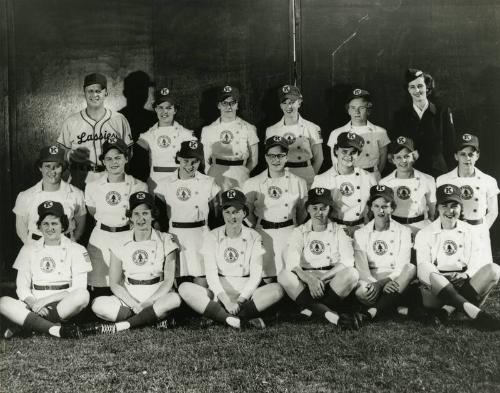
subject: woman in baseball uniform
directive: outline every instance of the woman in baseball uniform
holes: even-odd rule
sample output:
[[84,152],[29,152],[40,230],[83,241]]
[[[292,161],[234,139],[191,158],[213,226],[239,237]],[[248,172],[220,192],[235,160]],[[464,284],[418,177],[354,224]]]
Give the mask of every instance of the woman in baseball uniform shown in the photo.
[[391,218],[411,229],[413,237],[422,228],[430,224],[435,216],[435,207],[436,199],[435,195],[436,183],[433,177],[414,169],[414,164],[420,154],[414,148],[413,140],[409,137],[399,136],[396,140],[391,143],[389,147],[389,161],[396,167],[394,171],[380,181],[380,185],[385,185],[393,190],[396,206]]
[[93,182],[88,183],[85,192],[85,200],[89,213],[94,216],[96,223],[89,240],[88,249],[93,269],[88,278],[89,290],[92,299],[97,296],[110,295],[109,282],[109,276],[110,247],[120,239],[125,231],[130,229],[129,223],[125,213],[129,207],[129,198],[134,192],[147,191],[147,185],[125,173],[125,165],[128,161],[127,147],[124,141],[120,139],[111,139],[103,144],[103,152],[100,158],[106,168],[104,176]]
[[[46,200],[37,207],[38,218],[37,225],[42,237],[36,241],[24,245],[20,251],[13,266],[17,270],[16,289],[18,300],[7,296],[0,298],[0,313],[16,325],[20,326],[23,330],[45,333],[57,337],[70,337],[68,329],[61,326],[61,322],[67,320],[81,312],[87,305],[89,301],[89,294],[86,289],[87,281],[87,274],[91,269],[90,259],[85,248],[62,235],[67,230],[69,223],[62,204],[56,201]],[[7,330],[6,338],[12,335],[11,331]]]
[[240,95],[238,89],[232,86],[225,86],[219,93],[217,108],[220,112],[220,117],[211,124],[202,128],[201,141],[204,147],[206,173],[214,178],[218,186],[225,190],[235,187],[242,187],[243,183],[249,178],[250,171],[258,164],[258,139],[255,127],[237,116]]
[[175,263],[177,246],[171,235],[157,231],[151,226],[157,214],[153,195],[140,191],[131,195],[129,199],[129,208],[127,214],[133,227],[111,246],[111,256],[109,280],[113,296],[101,296],[96,298],[92,305],[93,312],[100,318],[113,323],[99,323],[80,326],[79,331],[81,336],[91,334],[113,333],[129,329],[152,324],[166,319],[168,314],[174,309],[180,306],[181,300],[178,294],[173,291],[173,285],[175,273]]
[[480,307],[491,290],[498,283],[500,276],[500,267],[493,263],[485,263],[481,258],[482,254],[480,248],[482,244],[477,233],[470,224],[459,219],[463,213],[463,202],[460,189],[452,184],[443,184],[438,187],[436,192],[438,217],[434,222],[417,233],[415,241],[415,247],[417,254],[417,274],[421,284],[421,290],[424,307],[437,310],[439,320],[444,323],[448,320],[450,313],[457,309],[464,312],[467,316],[473,320],[479,329],[490,330],[500,330],[500,320],[484,311]]
[[373,106],[370,93],[360,88],[357,88],[350,92],[346,102],[346,110],[351,118],[350,122],[343,126],[332,131],[328,139],[328,145],[331,150],[332,164],[336,162],[336,158],[333,151],[340,133],[347,132],[355,133],[361,136],[365,142],[363,148],[356,161],[356,166],[373,173],[377,181],[380,180],[380,175],[383,171],[385,167],[387,159],[387,146],[390,142],[387,133],[385,129],[371,123],[368,119]]
[[341,227],[329,219],[329,213],[333,206],[333,202],[330,191],[324,188],[314,188],[309,191],[305,209],[311,218],[304,224],[294,229],[288,243],[288,248],[286,256],[286,268],[278,275],[278,281],[283,287],[290,298],[300,307],[307,310],[333,324],[343,328],[356,329],[360,327],[352,316],[344,313],[340,314],[336,311],[342,304],[344,300],[356,287],[358,280],[358,274],[354,267],[354,262],[352,242]]
[[366,204],[369,198],[370,188],[377,182],[372,174],[356,166],[355,162],[362,150],[364,145],[364,141],[362,137],[354,133],[346,132],[339,135],[335,146],[333,150],[334,154],[337,158],[337,163],[332,166],[328,171],[314,178],[313,187],[320,187],[329,189],[332,193],[333,203],[332,216],[337,223],[344,227],[347,232],[351,237],[355,230],[368,221]]
[[276,135],[284,138],[289,143],[289,149],[287,165],[291,170],[291,172],[305,179],[309,187],[312,184],[314,177],[319,171],[323,162],[323,156],[321,130],[319,126],[301,117],[299,112],[303,99],[299,89],[295,86],[289,85],[285,85],[278,90],[280,105],[284,117],[277,123],[271,126],[266,129],[266,139]]
[[284,294],[282,287],[277,283],[271,283],[260,286],[262,275],[262,258],[265,252],[262,245],[261,236],[254,230],[243,226],[243,221],[248,213],[245,195],[240,191],[233,188],[222,193],[221,201],[225,225],[211,231],[205,237],[200,252],[204,257],[206,276],[208,283],[208,289],[193,283],[187,282],[182,283],[179,288],[179,293],[184,301],[196,312],[219,323],[226,324],[237,329],[246,324],[261,328],[265,327],[264,321],[259,317],[260,313],[280,300]]
[[392,141],[401,135],[412,138],[420,157],[415,167],[419,170],[436,178],[453,167],[454,162],[453,155],[454,151],[455,133],[451,110],[447,107],[439,105],[429,100],[434,92],[435,84],[431,75],[420,70],[411,68],[406,71],[404,88],[408,93],[411,99],[395,113],[393,125],[390,135]]
[[196,140],[192,131],[185,128],[173,119],[178,110],[177,99],[170,92],[168,88],[163,88],[156,92],[155,100],[153,106],[158,118],[158,122],[147,131],[141,134],[137,142],[138,145],[150,152],[150,177],[148,181],[149,190],[154,190],[161,179],[177,169],[176,154],[179,150],[183,141]]
[[370,198],[368,202],[368,206],[373,216],[372,220],[354,233],[354,251],[356,267],[360,277],[359,284],[356,290],[356,296],[367,308],[365,315],[369,320],[378,316],[390,314],[399,305],[403,303],[403,295],[408,288],[410,283],[416,276],[416,267],[410,263],[412,245],[410,229],[392,219],[391,215],[396,208],[393,191],[390,187],[382,185],[376,185],[370,188]]
[[169,220],[169,231],[176,236],[180,247],[179,269],[176,273],[176,277],[194,277],[194,282],[206,287],[205,271],[202,256],[199,252],[200,241],[208,232],[208,218],[210,213],[216,214],[217,196],[221,188],[216,184],[214,179],[197,171],[204,158],[203,145],[197,141],[183,141],[175,159],[179,164],[178,169],[161,180],[156,190],[159,197],[166,203]]
[[462,198],[463,214],[465,221],[472,225],[474,230],[478,233],[481,241],[482,259],[485,263],[493,263],[489,230],[495,221],[498,215],[498,195],[499,191],[496,179],[482,172],[476,167],[476,163],[480,156],[479,141],[478,137],[471,134],[465,133],[458,138],[457,149],[455,156],[458,166],[450,172],[438,177],[436,181],[438,186],[446,183],[455,185],[460,188]]
[[285,166],[287,161],[288,144],[284,138],[276,135],[267,139],[265,145],[265,158],[267,165],[267,169],[258,175],[251,178],[244,183],[243,190],[246,195],[249,211],[249,220],[262,237],[265,253],[263,257],[263,279],[274,279],[283,268],[286,245],[294,227],[304,221],[305,217],[304,203],[307,197],[307,185],[305,180],[295,175]]
[[62,180],[61,176],[67,165],[65,158],[65,153],[63,149],[57,146],[47,146],[40,149],[39,157],[37,161],[37,165],[42,175],[42,179],[32,187],[20,193],[17,197],[13,211],[16,216],[16,232],[18,236],[24,243],[33,242],[41,238],[41,233],[37,227],[38,215],[38,206],[43,202],[47,200],[57,201],[62,204],[66,215],[69,220],[69,224],[66,230],[66,234],[74,241],[79,240],[85,228],[86,216],[86,210],[84,196],[83,192],[76,187]]

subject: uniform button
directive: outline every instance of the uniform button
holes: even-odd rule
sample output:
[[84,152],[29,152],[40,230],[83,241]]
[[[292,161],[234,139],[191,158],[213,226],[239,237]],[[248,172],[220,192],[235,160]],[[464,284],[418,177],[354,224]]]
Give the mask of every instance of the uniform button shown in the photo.
[[[358,173],[356,173],[356,176],[360,176],[360,174]],[[359,187],[358,186],[358,188],[359,188]]]
[[473,209],[473,212],[477,212],[477,209]]
[[300,150],[301,148],[301,146],[298,146],[297,149]]
[[303,136],[301,135],[297,136],[300,138],[303,138]]
[[394,240],[390,240],[390,243],[394,243]]
[[460,244],[459,247],[460,248],[464,247]]
[[394,254],[391,252],[388,254],[392,256]]
[[473,199],[477,202],[478,200],[478,198]]
[[370,144],[370,141],[366,141],[366,144]]
[[389,266],[393,269],[395,266],[396,265],[392,264]]
[[369,154],[367,152],[366,157],[369,157]]
[[122,217],[122,221],[125,221],[126,219],[126,217]]
[[477,190],[481,189],[479,188],[481,187],[476,187]]
[[198,205],[195,205],[195,208],[198,208]]
[[289,204],[285,203],[285,207],[288,207],[288,205]]
[[239,141],[234,142],[237,144],[239,144]]
[[244,238],[241,240],[244,242],[248,241]]
[[415,187],[414,191],[416,192],[417,190]]
[[361,201],[361,199],[358,199],[357,202],[360,203]]
[[153,254],[156,252],[153,250],[150,252]]
[[286,220],[288,217],[285,216],[284,219]]
[[242,256],[244,253],[244,251],[239,252],[241,253]]
[[285,192],[288,192],[288,189],[285,189]]
[[357,189],[360,189],[360,186],[357,186]]
[[298,160],[301,160],[301,156],[298,156]]
[[361,213],[356,213],[356,216],[359,216],[360,214]]
[[239,131],[236,131],[236,134],[239,134]]
[[193,192],[196,194],[194,195],[198,195],[198,191]]

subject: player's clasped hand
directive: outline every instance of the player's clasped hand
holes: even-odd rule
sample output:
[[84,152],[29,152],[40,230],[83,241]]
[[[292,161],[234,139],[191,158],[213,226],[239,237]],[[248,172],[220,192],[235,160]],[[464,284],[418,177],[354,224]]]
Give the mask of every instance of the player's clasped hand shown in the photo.
[[378,298],[379,294],[382,289],[382,287],[378,282],[374,282],[367,285],[367,292],[366,297],[369,302],[373,302]]
[[463,285],[465,281],[468,277],[466,273],[461,273],[455,272],[450,275],[447,275],[448,280],[454,285],[459,287]]
[[383,292],[386,293],[398,293],[399,291],[399,286],[398,282],[391,280],[390,281],[386,283],[383,289]]
[[311,295],[314,299],[321,298],[324,294],[324,285],[323,281],[315,277],[311,277],[308,283],[307,284],[310,291]]
[[225,308],[229,313],[233,315],[237,315],[240,309],[240,304],[237,302],[232,301],[226,293],[222,293],[219,295],[219,299],[223,304]]

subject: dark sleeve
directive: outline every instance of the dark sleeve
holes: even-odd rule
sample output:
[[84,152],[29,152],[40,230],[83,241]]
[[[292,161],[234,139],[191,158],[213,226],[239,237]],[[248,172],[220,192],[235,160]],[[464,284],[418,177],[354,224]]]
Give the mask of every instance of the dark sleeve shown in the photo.
[[454,156],[456,148],[456,134],[453,121],[453,116],[450,108],[444,107],[442,113],[443,139],[443,154],[449,171],[456,166],[456,162]]

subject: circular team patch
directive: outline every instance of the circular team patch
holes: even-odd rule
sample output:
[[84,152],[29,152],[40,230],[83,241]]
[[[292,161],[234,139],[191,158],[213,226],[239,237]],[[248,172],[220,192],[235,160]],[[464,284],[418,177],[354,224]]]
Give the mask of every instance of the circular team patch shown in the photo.
[[120,203],[121,199],[121,195],[117,192],[115,191],[111,191],[107,193],[105,198],[107,203],[110,205],[114,206]]
[[224,144],[230,144],[234,137],[231,131],[227,130],[223,131],[222,131],[220,135],[220,141]]
[[224,258],[227,263],[233,263],[237,261],[239,256],[239,254],[237,250],[231,247],[228,247],[224,252]]
[[398,198],[402,200],[406,200],[410,198],[411,194],[411,190],[407,187],[405,186],[401,186],[397,188],[396,193]]
[[137,265],[140,266],[144,265],[148,260],[148,253],[144,250],[137,250],[133,253],[132,258],[133,262]]
[[351,196],[354,192],[354,187],[351,183],[347,182],[345,182],[341,184],[339,188],[340,191],[343,196]]
[[191,196],[191,191],[187,188],[183,187],[179,187],[177,190],[176,194],[178,199],[182,201],[187,201]]
[[45,257],[41,259],[40,264],[40,270],[46,273],[50,273],[54,271],[55,269],[55,261],[50,257]]
[[311,252],[315,255],[319,255],[323,253],[325,248],[325,247],[323,242],[318,240],[312,240],[309,246]]
[[275,199],[279,199],[280,198],[282,194],[282,190],[279,187],[275,186],[270,186],[268,189],[268,194],[271,198]]
[[465,200],[469,200],[473,197],[474,193],[472,187],[468,185],[465,185],[460,187],[461,194],[461,198]]
[[454,241],[450,240],[446,240],[443,244],[443,247],[445,254],[450,256],[455,254],[457,251],[457,245]]
[[167,148],[171,143],[171,138],[166,135],[160,135],[157,139],[157,145],[161,148]]
[[293,144],[296,140],[296,136],[292,133],[290,132],[288,132],[284,134],[283,137],[287,142],[289,145]]
[[372,246],[373,247],[373,251],[378,255],[383,255],[387,253],[388,247],[386,242],[382,240],[378,240],[374,242]]

